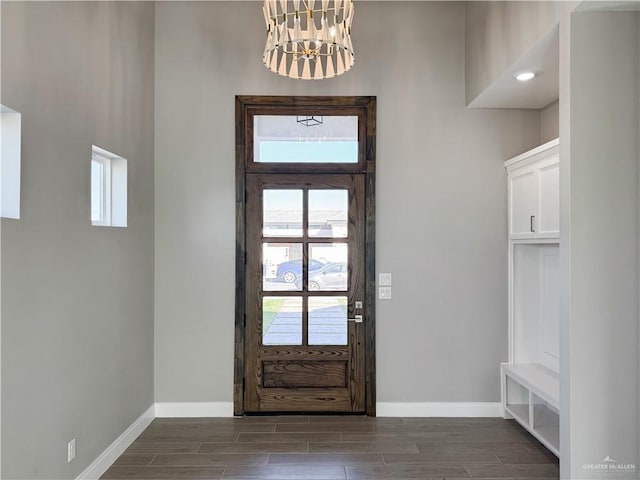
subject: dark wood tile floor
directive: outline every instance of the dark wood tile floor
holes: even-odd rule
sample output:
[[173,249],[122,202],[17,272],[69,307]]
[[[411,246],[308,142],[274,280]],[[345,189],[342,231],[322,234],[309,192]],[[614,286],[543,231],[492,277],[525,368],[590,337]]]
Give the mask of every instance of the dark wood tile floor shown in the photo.
[[264,417],[181,419],[156,419],[104,475],[101,479],[190,480],[230,479],[263,480],[429,479],[558,479],[558,459],[513,421],[481,418],[450,419],[436,418],[386,418],[307,416]]

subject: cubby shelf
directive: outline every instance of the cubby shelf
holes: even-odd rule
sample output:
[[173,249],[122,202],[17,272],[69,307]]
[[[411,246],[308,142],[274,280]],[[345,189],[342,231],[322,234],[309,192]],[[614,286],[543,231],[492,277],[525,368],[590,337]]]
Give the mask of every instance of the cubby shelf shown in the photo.
[[557,411],[559,411],[559,375],[551,370],[540,364],[503,364],[503,373],[513,379],[526,388],[533,391]]
[[[531,364],[501,364],[501,372],[503,381],[504,401],[503,405],[506,413],[510,415],[552,452],[559,457],[559,379],[557,374],[541,365]],[[517,392],[512,401],[510,392],[515,385]]]

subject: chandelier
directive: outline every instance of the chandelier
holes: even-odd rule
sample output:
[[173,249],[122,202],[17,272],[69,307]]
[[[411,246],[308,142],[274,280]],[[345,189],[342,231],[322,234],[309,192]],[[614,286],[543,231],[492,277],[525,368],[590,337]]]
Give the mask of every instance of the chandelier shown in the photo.
[[262,61],[268,69],[282,76],[305,80],[330,78],[345,73],[354,65],[354,52],[350,34],[354,11],[353,0],[265,0],[263,9],[267,30],[267,39]]

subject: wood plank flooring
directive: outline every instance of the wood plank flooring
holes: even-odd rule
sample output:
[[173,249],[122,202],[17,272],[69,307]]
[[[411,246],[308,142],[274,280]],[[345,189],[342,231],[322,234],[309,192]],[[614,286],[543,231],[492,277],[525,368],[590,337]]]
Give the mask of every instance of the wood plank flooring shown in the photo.
[[443,479],[559,479],[558,459],[513,421],[481,418],[381,418],[326,416],[269,416],[264,417],[180,419],[156,419],[103,476],[103,480],[134,479],[208,480],[213,479],[258,480]]

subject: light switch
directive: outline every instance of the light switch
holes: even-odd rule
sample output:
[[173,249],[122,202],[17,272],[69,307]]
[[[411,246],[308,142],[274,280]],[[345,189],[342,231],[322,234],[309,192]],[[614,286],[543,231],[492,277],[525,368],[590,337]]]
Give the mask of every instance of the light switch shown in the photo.
[[392,291],[391,287],[379,287],[379,299],[384,300],[391,299],[392,297]]
[[379,276],[379,286],[391,286],[392,284],[392,274],[390,273],[380,273]]

